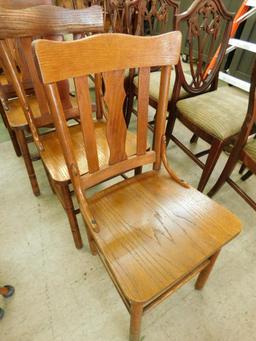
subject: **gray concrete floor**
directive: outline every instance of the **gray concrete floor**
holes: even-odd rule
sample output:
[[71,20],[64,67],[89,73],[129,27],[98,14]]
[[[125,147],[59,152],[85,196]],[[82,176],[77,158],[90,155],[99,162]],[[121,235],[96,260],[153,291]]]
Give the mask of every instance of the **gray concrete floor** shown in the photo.
[[[119,341],[128,340],[129,316],[111,281],[98,258],[90,255],[81,218],[79,220],[84,242],[83,250],[76,250],[73,243],[67,219],[59,202],[50,189],[40,161],[35,164],[37,174],[42,194],[37,198],[32,195],[22,159],[15,157],[11,142],[0,142],[0,284],[11,284],[15,286],[16,292],[13,298],[7,299],[0,298],[0,304],[7,312],[0,324],[0,341],[68,341],[72,340],[105,341]],[[224,249],[204,290],[200,292],[193,289],[194,280],[187,284],[171,297],[144,316],[142,330],[142,339],[148,341],[164,341],[168,340],[187,341],[237,341],[256,340],[256,293],[255,289],[256,277],[256,213],[226,184],[214,199],[227,207],[238,215],[243,222],[243,232]],[[202,171],[180,150],[172,142],[167,150],[170,163],[177,173],[196,187]],[[207,188],[211,187],[219,174],[227,157],[223,154]],[[251,177],[243,186],[250,194],[255,194],[255,177]],[[188,142],[191,135],[181,126],[177,125],[177,133],[183,140]],[[199,143],[191,149],[199,149],[203,145]],[[240,181],[236,170],[233,178]]]

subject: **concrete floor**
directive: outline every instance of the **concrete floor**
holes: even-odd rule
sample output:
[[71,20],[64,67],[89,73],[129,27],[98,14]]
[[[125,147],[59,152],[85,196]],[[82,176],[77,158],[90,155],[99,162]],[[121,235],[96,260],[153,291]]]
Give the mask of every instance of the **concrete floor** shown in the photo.
[[[42,195],[37,198],[32,195],[22,159],[15,157],[11,142],[0,142],[0,276],[1,284],[12,284],[17,289],[14,297],[7,300],[0,298],[0,304],[7,312],[0,324],[0,341],[78,341],[82,340],[95,341],[119,341],[128,340],[129,316],[98,257],[91,256],[87,244],[81,217],[79,219],[85,247],[79,251],[74,247],[67,219],[60,204],[50,189],[40,161],[35,164]],[[142,330],[142,340],[147,341],[212,341],[250,341],[256,339],[256,321],[255,317],[256,305],[256,213],[227,185],[213,198],[239,215],[244,224],[243,232],[222,251],[214,270],[204,290],[200,292],[193,290],[194,281],[190,282],[159,306],[144,316]],[[169,161],[178,174],[193,185],[197,185],[201,171],[181,150],[171,143],[168,152]],[[211,187],[221,170],[226,158],[224,153],[207,188]],[[255,177],[251,177],[243,186],[249,192],[255,195]],[[178,124],[177,132],[184,141],[189,141],[190,134]],[[236,171],[233,177],[239,181],[239,177]],[[200,143],[192,148],[200,149]]]

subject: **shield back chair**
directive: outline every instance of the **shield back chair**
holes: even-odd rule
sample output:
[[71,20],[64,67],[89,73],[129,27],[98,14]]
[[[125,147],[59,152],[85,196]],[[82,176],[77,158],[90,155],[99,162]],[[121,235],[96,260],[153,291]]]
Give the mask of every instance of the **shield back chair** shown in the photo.
[[[42,135],[42,127],[54,127],[53,121],[46,98],[44,87],[39,78],[35,66],[31,44],[33,37],[37,36],[46,37],[57,39],[65,33],[70,33],[77,34],[103,31],[103,17],[101,7],[95,6],[85,9],[77,11],[51,6],[40,6],[21,10],[1,10],[0,15],[0,53],[4,62],[5,68],[11,77],[12,83],[19,99],[7,101],[8,111],[6,111],[7,118],[11,120],[12,116],[18,117],[22,122],[26,119],[32,133],[34,141],[38,149],[51,185],[61,202],[67,214],[76,247],[81,249],[82,245],[80,233],[76,217],[77,209],[75,211],[69,187],[70,179],[66,168],[64,159],[57,141],[56,134],[54,131]],[[18,72],[10,51],[5,41],[10,38],[16,40],[19,45],[19,50],[27,64],[35,91],[35,96],[26,96],[23,85],[18,76]],[[62,98],[67,120],[79,118],[79,111],[77,107],[73,105],[69,93],[68,81],[63,81],[58,85],[61,90]],[[30,179],[33,186],[37,185],[36,178],[29,152],[27,143],[23,137],[24,135],[22,129],[17,125],[16,131],[25,161]],[[79,124],[71,127],[73,137],[77,144],[77,153],[80,154],[80,144],[81,135],[79,131]],[[104,124],[100,122],[98,123],[99,131],[104,128]]]
[[252,73],[248,107],[247,114],[245,119],[240,133],[222,172],[216,183],[207,195],[211,197],[219,191],[225,182],[226,182],[256,211],[256,202],[234,181],[230,177],[238,161],[241,161],[245,167],[246,167],[254,174],[256,174],[256,140],[253,135],[250,136],[252,130],[256,123],[256,61],[255,61]]
[[[214,99],[220,98],[223,93],[223,89],[217,89],[218,81],[218,74],[222,60],[223,61],[228,43],[233,20],[233,14],[227,11],[222,0],[195,0],[187,11],[176,15],[176,29],[185,32],[183,36],[185,42],[183,42],[187,50],[189,63],[186,69],[180,60],[176,68],[175,84],[169,95],[168,111],[169,113],[166,131],[167,141],[167,145],[171,139],[189,156],[203,169],[198,188],[202,192],[212,172],[220,154],[225,145],[229,144],[239,130],[243,121],[244,117],[240,114],[233,116],[232,111],[234,108],[234,102],[231,110],[230,103],[224,103],[223,111],[221,108],[221,100],[219,99],[218,109],[223,112],[223,122],[229,117],[230,121],[226,125],[221,123],[222,113],[218,112],[214,115],[211,109],[215,108],[216,103],[212,106]],[[195,154],[176,137],[173,132],[174,127],[177,117],[194,135],[190,142],[196,142],[199,137],[211,145],[210,149]],[[157,103],[159,94],[157,91],[159,84],[159,75],[158,72],[151,74],[150,104],[155,108]],[[208,67],[217,50],[219,51],[215,65],[210,71]],[[205,165],[199,158],[205,155],[208,155]],[[135,94],[137,87],[137,80],[135,77]],[[233,98],[237,97],[235,90]],[[129,123],[129,114],[126,122]],[[204,97],[200,96],[204,93]],[[232,128],[228,127],[232,124]]]
[[[5,113],[4,106],[7,110],[6,102],[8,99],[13,98],[17,96],[12,86],[10,78],[4,69],[4,75],[1,76],[0,87],[0,97],[1,95],[0,111],[3,121],[9,133],[10,138],[12,142],[15,152],[17,156],[21,156],[21,152],[14,129],[10,125]],[[8,44],[18,69],[21,70],[20,75],[22,79],[23,85],[26,90],[28,94],[33,92],[33,86],[27,68],[26,63],[22,60],[17,52],[15,44],[10,38]],[[48,5],[52,4],[52,0],[0,0],[0,8],[11,9],[19,9],[31,7],[41,5]],[[26,125],[26,120],[23,124]]]
[[[160,33],[165,33],[172,30],[176,27],[176,16],[179,12],[180,2],[173,0],[149,1],[139,0],[136,5],[138,13],[136,17],[135,34],[143,36],[146,35],[156,35]],[[127,94],[127,100],[125,116],[127,126],[129,125],[132,113],[136,114],[136,110],[133,108],[134,102],[134,96],[137,96],[138,76],[134,70],[130,72],[129,83],[127,82],[126,90]],[[160,76],[159,67],[152,68],[152,69],[150,85],[150,94],[154,83],[154,78],[156,75],[159,82],[155,85],[159,87]],[[151,95],[149,104],[155,108],[157,107],[157,101],[153,101],[153,97]],[[173,78],[171,80],[174,84]]]
[[[165,136],[165,127],[171,69],[178,61],[180,52],[181,32],[171,32],[166,34],[153,37],[141,37],[119,34],[100,34],[74,42],[53,42],[39,39],[33,43],[42,79],[45,85],[49,103],[72,182],[85,222],[92,252],[98,254],[131,315],[130,330],[130,341],[139,341],[142,314],[163,300],[194,276],[200,272],[195,288],[201,289],[205,283],[221,248],[240,232],[240,222],[233,214],[181,180],[174,174],[166,159]],[[86,158],[89,171],[83,175],[75,155],[74,147],[66,122],[57,86],[57,82],[73,77],[77,89]],[[107,110],[106,137],[109,148],[108,164],[101,166],[97,149],[97,138],[90,110],[91,106],[88,85],[88,76],[92,73],[102,73],[106,90],[105,103]],[[125,98],[124,81],[126,68],[137,68],[139,73],[138,112],[136,153],[129,157],[125,144],[128,135],[123,112],[123,102]],[[161,67],[160,95],[156,117],[153,148],[148,151],[146,145],[148,131],[147,126],[150,67]],[[153,169],[111,185],[88,197],[86,190],[90,187],[124,172],[146,164],[151,165]],[[160,172],[161,162],[166,169]]]

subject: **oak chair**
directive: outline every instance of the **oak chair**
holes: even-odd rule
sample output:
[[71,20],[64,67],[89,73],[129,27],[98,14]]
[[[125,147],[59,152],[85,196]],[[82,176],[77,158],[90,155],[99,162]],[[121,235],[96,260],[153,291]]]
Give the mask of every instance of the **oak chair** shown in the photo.
[[[13,86],[19,99],[8,101],[6,113],[9,122],[17,121],[16,131],[31,183],[35,194],[39,194],[39,189],[32,162],[22,128],[29,126],[35,143],[38,149],[53,189],[63,205],[68,217],[76,247],[81,248],[82,242],[76,216],[77,211],[74,207],[69,186],[70,180],[63,156],[57,141],[56,134],[54,130],[44,135],[41,128],[45,127],[54,128],[53,120],[51,115],[44,88],[38,76],[33,56],[31,45],[34,36],[38,36],[60,39],[63,33],[77,34],[103,31],[103,21],[102,10],[98,5],[83,10],[75,11],[52,6],[39,6],[21,10],[0,10],[0,52],[6,68],[11,78]],[[35,92],[35,96],[27,96],[22,83],[19,78],[18,72],[10,51],[6,42],[8,38],[15,39],[19,47],[19,51],[26,62],[32,79]],[[73,99],[69,95],[68,81],[59,83],[67,120],[79,118],[79,109],[72,104]],[[79,126],[75,124],[70,128],[73,137],[77,144],[77,154],[81,156],[80,141],[82,137]],[[105,128],[103,122],[98,122],[98,132]],[[83,171],[87,171],[86,164]]]
[[[53,42],[39,39],[33,43],[38,64],[46,90],[61,146],[83,217],[86,223],[86,229],[92,253],[99,255],[108,273],[131,315],[130,330],[130,341],[139,341],[142,314],[163,300],[194,276],[199,273],[195,289],[201,289],[205,283],[221,248],[240,232],[240,223],[234,215],[178,178],[168,164],[165,151],[165,126],[171,69],[178,61],[180,52],[181,36],[180,32],[172,32],[160,36],[150,37],[141,37],[119,34],[99,34],[79,41],[67,42]],[[89,173],[84,175],[74,153],[74,147],[66,121],[58,90],[57,82],[73,77],[77,88],[84,144],[85,161],[88,165]],[[91,103],[87,77],[92,73],[102,73],[106,91],[104,101],[107,111],[106,136],[109,152],[108,164],[101,166],[99,153],[97,149],[97,135],[91,113]],[[123,104],[125,97],[124,82],[126,68],[139,68],[138,112],[136,154],[128,155],[126,144],[128,133],[123,113]],[[161,66],[160,96],[156,117],[153,148],[147,152],[147,126],[150,67]],[[132,169],[147,164],[153,166],[153,170],[126,179],[104,189],[89,197],[86,190],[94,185]],[[160,167],[163,162],[166,171],[160,172]]]
[[256,202],[245,192],[241,189],[237,183],[233,181],[230,177],[238,161],[241,161],[243,165],[247,168],[254,174],[256,174],[256,140],[253,135],[248,139],[253,128],[256,123],[256,60],[252,71],[251,84],[250,90],[248,107],[247,114],[240,132],[236,142],[234,145],[230,155],[222,172],[216,183],[210,191],[207,195],[211,197],[219,191],[226,181],[255,211],[256,209]]
[[[2,117],[4,123],[7,129],[14,148],[15,152],[17,156],[21,156],[21,152],[19,144],[15,133],[15,129],[16,125],[15,122],[10,122],[6,116],[4,108],[7,109],[6,102],[10,99],[16,97],[16,94],[11,83],[10,77],[4,69],[4,75],[1,75],[0,86],[0,113]],[[10,39],[7,42],[18,69],[22,71],[19,76],[20,76],[24,87],[27,93],[33,93],[33,87],[25,61],[21,59],[17,51],[17,46],[15,46],[15,42]],[[0,8],[11,9],[21,9],[41,5],[49,5],[53,2],[50,0],[0,0]],[[24,122],[24,126],[27,124]]]

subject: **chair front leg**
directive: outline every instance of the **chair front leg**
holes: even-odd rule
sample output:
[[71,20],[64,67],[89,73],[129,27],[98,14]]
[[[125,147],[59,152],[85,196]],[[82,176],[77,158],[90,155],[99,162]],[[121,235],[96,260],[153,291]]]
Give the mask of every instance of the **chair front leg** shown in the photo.
[[143,305],[139,303],[131,303],[131,310],[130,315],[131,313],[130,322],[130,333],[129,340],[132,341],[140,341],[140,337],[141,325],[143,310]]
[[210,274],[218,256],[220,252],[220,250],[215,253],[215,254],[211,256],[210,261],[210,262],[200,273],[195,284],[195,289],[197,290],[201,290],[204,286],[205,285],[208,278]]
[[33,192],[35,196],[39,196],[40,195],[40,191],[39,187],[35,173],[31,158],[29,151],[27,142],[26,140],[24,131],[21,129],[16,129],[16,134],[20,148],[25,164],[29,178]]
[[205,165],[197,188],[199,191],[203,192],[204,189],[209,179],[216,164],[218,160],[223,147],[222,142],[218,140],[216,140],[212,145]]

